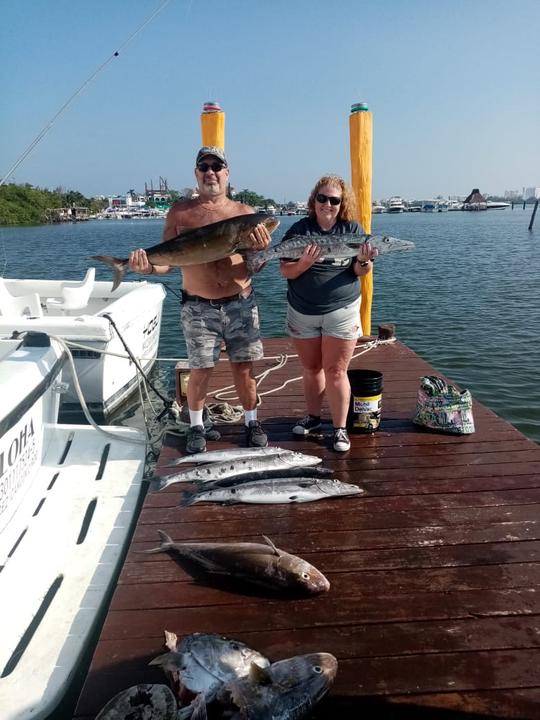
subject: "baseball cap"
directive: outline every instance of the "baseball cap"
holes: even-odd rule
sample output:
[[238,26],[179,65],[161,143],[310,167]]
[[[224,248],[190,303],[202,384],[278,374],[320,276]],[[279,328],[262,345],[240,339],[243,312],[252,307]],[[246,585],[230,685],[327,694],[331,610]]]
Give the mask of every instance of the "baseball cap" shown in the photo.
[[196,165],[200,162],[203,157],[208,156],[213,156],[220,160],[227,168],[228,164],[223,149],[217,146],[204,146],[200,148],[197,154],[196,161]]

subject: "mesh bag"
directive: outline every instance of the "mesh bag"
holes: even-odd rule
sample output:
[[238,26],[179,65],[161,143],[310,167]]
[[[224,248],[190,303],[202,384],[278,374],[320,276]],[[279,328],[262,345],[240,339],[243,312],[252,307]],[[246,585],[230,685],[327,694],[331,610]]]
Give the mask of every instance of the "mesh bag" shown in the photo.
[[472,396],[469,390],[460,391],[452,385],[448,385],[442,378],[435,376],[426,376],[421,379],[421,384],[418,392],[415,416],[412,421],[418,425],[453,434],[470,434],[475,432],[472,410]]

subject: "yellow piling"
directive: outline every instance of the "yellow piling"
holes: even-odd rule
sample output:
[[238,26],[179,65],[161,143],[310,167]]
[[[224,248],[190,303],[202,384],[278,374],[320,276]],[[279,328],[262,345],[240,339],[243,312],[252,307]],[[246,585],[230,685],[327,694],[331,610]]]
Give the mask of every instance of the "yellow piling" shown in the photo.
[[202,146],[216,146],[225,149],[225,114],[217,102],[208,102],[203,105],[203,110],[201,114],[201,124]]
[[[372,114],[363,102],[352,105],[349,119],[350,141],[351,177],[352,186],[356,199],[359,215],[359,220],[366,233],[371,233],[372,183],[372,153],[373,129]],[[361,278],[361,304],[360,315],[363,335],[371,335],[371,312],[373,292],[373,269],[367,274]]]

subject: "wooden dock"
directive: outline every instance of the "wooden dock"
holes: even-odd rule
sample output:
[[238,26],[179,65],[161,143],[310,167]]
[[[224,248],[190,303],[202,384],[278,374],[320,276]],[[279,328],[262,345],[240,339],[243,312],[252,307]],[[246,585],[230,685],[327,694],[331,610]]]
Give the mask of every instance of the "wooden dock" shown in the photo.
[[[273,444],[320,455],[338,478],[364,487],[366,495],[304,504],[266,506],[201,504],[182,508],[180,485],[147,495],[76,712],[77,720],[89,720],[117,692],[139,682],[165,682],[162,672],[148,666],[149,660],[163,651],[163,630],[175,631],[179,637],[194,632],[216,632],[242,640],[274,660],[314,651],[332,652],[340,664],[333,690],[312,715],[316,719],[357,718],[540,718],[540,447],[481,404],[474,402],[475,434],[463,438],[423,430],[411,423],[420,376],[438,372],[400,342],[378,347],[353,360],[352,367],[374,369],[384,372],[382,425],[376,434],[352,436],[351,452],[339,456],[330,449],[328,434],[294,441],[290,431],[293,419],[304,414],[301,382],[296,381],[264,397],[258,412]],[[177,541],[256,541],[265,533],[281,548],[300,555],[317,566],[331,581],[331,590],[322,596],[301,600],[275,600],[260,594],[247,595],[198,584],[167,554],[143,555],[138,552],[159,545],[157,529],[163,529]],[[289,358],[284,367],[269,374],[260,387],[262,393],[302,374],[296,358]],[[243,444],[243,425],[219,426],[223,440],[211,444],[211,449]],[[156,471],[182,452],[178,438],[168,436]],[[267,357],[294,352],[286,339],[264,340]],[[215,372],[214,389],[231,384],[228,363],[221,363]],[[276,359],[259,362],[258,371],[275,365]]]

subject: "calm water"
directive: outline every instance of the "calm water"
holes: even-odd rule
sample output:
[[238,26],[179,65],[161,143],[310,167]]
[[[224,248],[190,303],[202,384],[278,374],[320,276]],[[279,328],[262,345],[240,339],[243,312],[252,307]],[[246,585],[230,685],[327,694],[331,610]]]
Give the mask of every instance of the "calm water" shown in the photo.
[[[532,205],[525,210],[497,210],[478,213],[455,212],[432,214],[423,213],[373,216],[373,232],[395,235],[416,242],[416,252],[386,256],[376,261],[372,327],[375,332],[379,323],[395,322],[398,338],[442,372],[469,389],[480,400],[536,442],[540,442],[540,292],[540,220],[534,232],[527,231]],[[82,279],[89,254],[112,254],[123,257],[132,248],[150,246],[160,240],[163,220],[141,221],[92,221],[87,223],[14,229],[0,228],[0,272],[6,277],[21,277]],[[285,320],[285,281],[280,277],[276,263],[270,263],[254,281],[261,309],[264,337],[283,336]],[[165,300],[160,349],[161,357],[185,357],[185,348],[178,320],[178,300],[171,291]],[[278,238],[297,218],[284,216],[273,238]],[[167,286],[179,291],[179,275],[172,273],[164,279]],[[163,364],[165,382],[174,387],[172,365]],[[111,279],[106,267],[97,267],[97,279]]]

